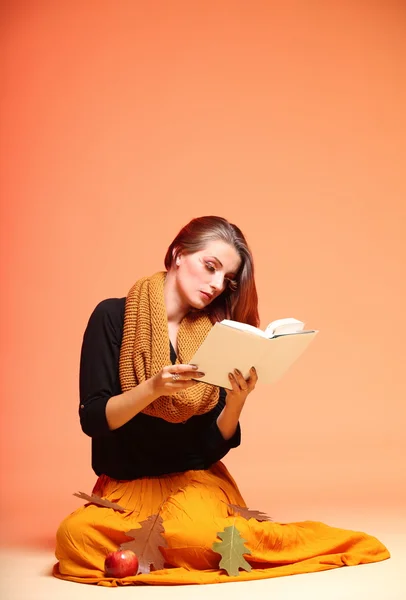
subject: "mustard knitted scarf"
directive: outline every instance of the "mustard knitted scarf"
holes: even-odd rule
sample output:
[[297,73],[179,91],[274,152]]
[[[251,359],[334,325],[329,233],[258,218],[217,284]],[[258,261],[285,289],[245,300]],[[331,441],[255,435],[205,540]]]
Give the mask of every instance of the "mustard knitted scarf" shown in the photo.
[[[126,300],[123,336],[120,353],[119,369],[120,381],[123,392],[154,376],[165,366],[171,364],[169,335],[164,297],[164,283],[167,272],[158,272],[152,276],[139,279],[128,293]],[[190,388],[170,396],[161,396],[145,408],[142,412],[175,423],[182,422],[194,415],[206,413],[218,403],[219,389],[214,386],[200,383]],[[176,363],[188,363],[211,329],[212,324],[208,316],[202,313],[194,313],[185,317],[181,322],[178,334],[178,354]]]

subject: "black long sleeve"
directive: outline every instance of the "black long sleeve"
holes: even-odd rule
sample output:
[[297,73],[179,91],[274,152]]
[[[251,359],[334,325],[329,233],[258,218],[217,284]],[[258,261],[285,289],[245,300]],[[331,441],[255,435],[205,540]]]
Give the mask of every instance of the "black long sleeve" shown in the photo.
[[113,431],[108,426],[105,410],[109,398],[122,393],[119,378],[119,356],[123,331],[125,298],[105,300],[98,304],[90,317],[83,339],[80,364],[80,420],[83,431],[92,438],[92,467],[97,475],[104,474],[117,479],[133,479],[145,476],[153,476],[195,469],[206,469],[226,455],[230,449],[239,445],[241,440],[240,424],[230,441],[223,438],[216,421],[225,404],[225,390],[221,389],[219,403],[208,413],[192,417],[184,423],[171,423],[159,418],[140,413],[123,426]]

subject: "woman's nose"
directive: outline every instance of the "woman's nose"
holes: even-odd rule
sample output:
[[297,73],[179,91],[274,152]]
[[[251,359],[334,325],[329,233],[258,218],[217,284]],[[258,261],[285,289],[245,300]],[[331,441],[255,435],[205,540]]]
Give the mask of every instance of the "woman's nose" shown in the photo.
[[211,283],[211,287],[214,291],[218,291],[221,290],[224,284],[224,279],[223,275],[219,274],[218,275],[214,277]]

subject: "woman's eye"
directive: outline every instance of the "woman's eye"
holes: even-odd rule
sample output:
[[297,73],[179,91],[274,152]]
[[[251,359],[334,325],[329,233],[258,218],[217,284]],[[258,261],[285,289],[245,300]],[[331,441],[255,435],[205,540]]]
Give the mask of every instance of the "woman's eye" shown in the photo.
[[215,268],[213,264],[209,263],[205,263],[206,267],[209,271],[214,272],[215,270]]

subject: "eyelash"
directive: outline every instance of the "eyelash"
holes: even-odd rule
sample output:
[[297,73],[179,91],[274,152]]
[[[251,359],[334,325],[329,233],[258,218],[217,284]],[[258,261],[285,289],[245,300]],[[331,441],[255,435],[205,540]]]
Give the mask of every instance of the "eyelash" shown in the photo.
[[[238,286],[237,281],[229,278],[225,278],[227,282],[228,288],[229,286],[230,291],[234,291],[236,290]],[[213,264],[208,262],[205,262],[205,265],[207,269],[211,272],[215,272],[215,268]]]

